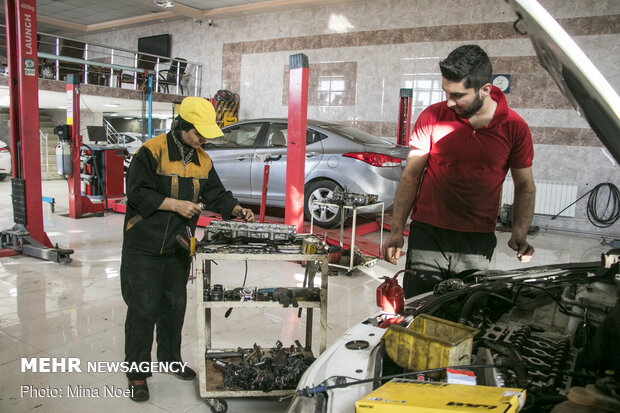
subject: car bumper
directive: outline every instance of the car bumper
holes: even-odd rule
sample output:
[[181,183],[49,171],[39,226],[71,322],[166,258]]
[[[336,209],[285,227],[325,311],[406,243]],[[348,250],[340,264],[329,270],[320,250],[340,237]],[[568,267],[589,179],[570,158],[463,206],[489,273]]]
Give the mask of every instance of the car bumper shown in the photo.
[[[317,359],[304,373],[298,384],[298,390],[319,385],[330,377],[341,376],[345,372],[350,379],[361,380],[376,377],[378,368],[377,362],[381,363],[382,357],[378,357],[377,349],[386,330],[366,324],[358,323],[350,329],[324,352]],[[296,395],[286,411],[289,413],[300,413],[320,411],[326,412],[355,413],[355,403],[373,391],[373,382],[348,387],[331,390],[328,398],[309,398]],[[346,347],[347,342],[354,341],[368,341],[368,347],[353,351]],[[328,380],[326,385],[334,385],[333,381]],[[320,404],[319,409],[316,404]]]

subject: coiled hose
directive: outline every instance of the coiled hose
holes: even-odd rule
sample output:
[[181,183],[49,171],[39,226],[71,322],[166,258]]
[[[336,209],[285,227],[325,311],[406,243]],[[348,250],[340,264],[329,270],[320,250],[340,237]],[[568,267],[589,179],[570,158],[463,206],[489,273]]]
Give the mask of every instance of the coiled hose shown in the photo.
[[[620,191],[613,183],[602,183],[595,186],[590,192],[587,205],[587,216],[590,222],[595,226],[599,228],[606,228],[614,224],[620,217]],[[608,189],[608,193],[605,207],[600,216],[597,207],[599,204],[601,192],[606,186]]]
[[[586,196],[589,196],[586,210],[588,219],[593,225],[599,228],[606,228],[614,224],[620,217],[620,190],[613,184],[608,182],[598,184],[591,190],[587,192],[577,199],[551,218],[551,221],[555,219],[563,212]],[[607,187],[608,189],[608,194],[606,204],[601,216],[597,208],[599,203],[602,190]]]

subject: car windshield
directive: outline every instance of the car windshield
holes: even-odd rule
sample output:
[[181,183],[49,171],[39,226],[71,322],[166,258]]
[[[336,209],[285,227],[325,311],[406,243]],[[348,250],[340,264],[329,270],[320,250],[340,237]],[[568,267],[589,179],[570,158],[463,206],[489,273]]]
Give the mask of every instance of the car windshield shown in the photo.
[[353,127],[342,125],[331,124],[329,125],[322,125],[323,128],[332,131],[337,132],[355,141],[359,142],[363,144],[392,144],[386,140],[382,139],[358,129]]

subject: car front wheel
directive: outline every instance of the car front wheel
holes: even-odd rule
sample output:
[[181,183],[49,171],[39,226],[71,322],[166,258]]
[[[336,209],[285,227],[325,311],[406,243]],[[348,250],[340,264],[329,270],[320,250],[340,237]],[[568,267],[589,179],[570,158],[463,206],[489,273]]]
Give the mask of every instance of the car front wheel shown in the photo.
[[329,202],[335,189],[343,190],[337,183],[327,180],[320,180],[308,184],[305,190],[305,200],[304,211],[305,217],[309,222],[312,216],[315,224],[324,228],[332,228],[340,224],[341,212],[339,207],[330,205],[321,205],[311,204],[314,202]]

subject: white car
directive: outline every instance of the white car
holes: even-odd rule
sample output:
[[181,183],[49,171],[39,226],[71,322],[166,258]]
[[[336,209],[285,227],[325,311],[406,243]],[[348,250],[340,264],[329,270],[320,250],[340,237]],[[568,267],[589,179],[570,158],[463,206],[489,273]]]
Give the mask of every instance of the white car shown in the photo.
[[8,145],[4,142],[0,140],[0,181],[4,180],[11,175],[12,169],[12,163],[10,150]]
[[133,155],[143,143],[141,139],[142,135],[138,133],[124,132],[119,132],[118,135],[111,136],[110,134],[109,139],[113,138],[118,141],[111,142],[109,143],[117,144],[126,147],[126,148],[130,155]]

